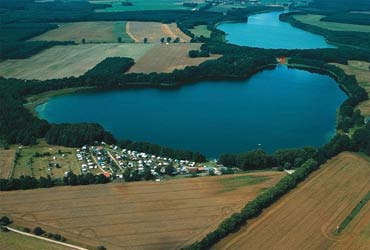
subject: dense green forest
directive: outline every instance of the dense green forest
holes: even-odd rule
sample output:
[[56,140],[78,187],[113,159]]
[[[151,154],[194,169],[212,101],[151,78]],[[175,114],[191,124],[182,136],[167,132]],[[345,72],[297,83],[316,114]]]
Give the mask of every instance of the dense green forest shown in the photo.
[[354,24],[365,25],[370,25],[370,19],[369,14],[355,13],[342,13],[338,14],[333,14],[329,16],[327,16],[321,19],[323,21],[333,22],[342,23]]
[[76,123],[72,124],[57,124],[52,125],[45,135],[46,142],[52,145],[61,145],[71,147],[80,147],[87,144],[90,145],[96,142],[100,142],[102,141],[111,144],[115,143],[113,136],[109,132],[105,131],[103,127],[98,124],[84,123]]
[[206,161],[206,160],[205,156],[198,152],[194,152],[186,150],[177,150],[151,143],[147,142],[135,142],[128,140],[122,140],[117,143],[119,147],[140,152],[144,152],[158,156],[164,157],[168,157],[178,159],[185,159],[197,162],[202,162]]

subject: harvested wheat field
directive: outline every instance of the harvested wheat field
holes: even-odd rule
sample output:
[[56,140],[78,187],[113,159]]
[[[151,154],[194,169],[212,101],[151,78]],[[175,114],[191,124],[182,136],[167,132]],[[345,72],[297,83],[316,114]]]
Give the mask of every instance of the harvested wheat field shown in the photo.
[[40,226],[47,231],[61,234],[70,240],[93,246],[104,245],[110,250],[115,250],[129,249],[133,250],[156,249],[177,249],[205,236],[208,232],[216,228],[223,219],[238,211],[262,189],[271,186],[284,176],[284,173],[270,171],[224,176],[175,179],[159,182],[113,183],[105,185],[97,185],[53,188],[21,191],[1,192],[0,197],[1,202],[0,214],[9,216],[19,225],[32,228],[36,226]]
[[82,43],[82,38],[87,43],[106,43],[108,42],[113,43],[118,42],[118,38],[120,37],[122,42],[132,42],[132,41],[125,31],[126,27],[126,22],[121,21],[121,22],[100,21],[98,22],[84,22],[66,23],[62,23],[58,24],[59,28],[52,30],[31,39],[29,41],[73,41],[77,43]]
[[247,246],[250,250],[272,249],[276,250],[335,249],[352,250],[369,249],[370,243],[370,207],[368,203],[339,236],[333,235],[336,228],[367,193],[370,189],[370,163],[368,159],[354,153],[342,153],[331,159],[308,179],[253,221],[239,231],[227,237],[216,245],[214,249],[242,249]]
[[16,149],[7,149],[9,150],[0,149],[0,180],[1,178],[5,179],[8,178],[13,166],[14,159],[15,155]]
[[0,76],[7,78],[32,79],[46,80],[47,79],[61,78],[82,75],[101,61],[108,57],[129,57],[137,60],[143,56],[147,51],[151,49],[153,45],[147,44],[86,44],[82,45],[60,46],[53,47],[27,59],[12,59],[0,62]]
[[167,37],[171,37],[172,41],[177,38],[180,38],[180,42],[188,42],[192,39],[185,34],[179,29],[175,23],[168,24],[164,24],[157,22],[145,22],[131,21],[126,23],[126,32],[135,42],[140,43],[144,43],[144,38],[148,39],[147,43],[161,43],[161,39],[162,37],[167,39]]
[[165,72],[171,72],[175,69],[182,69],[188,66],[196,66],[207,60],[212,60],[216,59],[220,57],[220,55],[211,55],[210,57],[194,58],[190,58],[187,53],[191,50],[199,50],[201,45],[202,44],[196,43],[178,43],[174,44],[158,44],[154,47],[134,64],[128,72],[134,73],[138,73]]

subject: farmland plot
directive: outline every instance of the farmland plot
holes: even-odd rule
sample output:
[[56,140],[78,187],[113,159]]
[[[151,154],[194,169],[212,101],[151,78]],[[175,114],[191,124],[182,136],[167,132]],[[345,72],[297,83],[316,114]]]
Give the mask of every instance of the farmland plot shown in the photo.
[[[248,201],[254,198],[259,191],[276,183],[284,174],[280,172],[255,172],[247,175],[255,177],[241,178],[244,174],[223,176],[175,179],[159,182],[113,183],[105,185],[94,185],[5,192],[0,193],[1,204],[0,209],[0,214],[8,215],[19,225],[30,227],[40,226],[47,231],[58,233],[73,241],[92,246],[105,245],[109,250],[128,249],[135,250],[154,249],[178,249],[203,237],[210,231],[216,228],[222,220],[238,210]],[[234,182],[221,180],[236,178]]]
[[370,32],[370,26],[366,25],[347,24],[323,21],[320,20],[325,16],[320,15],[316,15],[308,14],[306,15],[295,15],[294,18],[299,21],[303,23],[312,25],[320,27],[326,29],[336,31],[347,31],[366,32]]
[[107,57],[128,57],[132,58],[136,61],[152,48],[153,45],[147,44],[82,44],[84,45],[64,46],[55,46],[27,59],[13,59],[0,62],[0,76],[7,78],[32,79],[37,79],[42,80],[75,76],[79,76],[85,73]]
[[157,22],[145,22],[131,21],[127,22],[126,29],[127,34],[137,43],[143,43],[146,37],[149,43],[161,43],[161,38],[165,38],[170,37],[172,41],[178,37],[180,38],[180,42],[189,42],[191,38],[185,34],[178,28],[176,24],[173,23],[169,24],[164,24]]
[[58,24],[59,28],[52,30],[31,39],[29,41],[73,41],[77,43],[82,43],[82,40],[87,43],[113,43],[118,42],[118,38],[120,37],[122,42],[132,42],[131,38],[127,34],[125,30],[126,28],[126,22],[117,22],[102,21],[98,22],[84,22],[66,23],[62,23]]
[[4,179],[8,178],[10,172],[12,168],[15,155],[16,149],[7,149],[9,150],[0,149],[0,178],[4,178]]
[[133,67],[128,72],[138,73],[142,72],[144,73],[159,72],[171,72],[175,69],[182,69],[188,66],[196,66],[207,60],[212,60],[216,59],[220,57],[219,55],[212,55],[211,57],[195,58],[190,58],[187,53],[191,50],[199,50],[201,44],[193,43],[178,43],[176,44],[160,44],[156,45],[147,53],[143,57],[137,61]]
[[307,249],[369,249],[370,243],[370,228],[369,224],[370,214],[370,207],[368,203],[343,232],[338,237],[334,233],[336,228],[352,210],[370,189],[370,163],[368,159],[352,153],[343,153],[330,160],[324,165],[307,180],[267,210],[260,216],[236,233],[230,235],[216,245],[215,249],[242,249],[244,245],[251,249],[270,249],[279,250],[298,249],[302,250]]

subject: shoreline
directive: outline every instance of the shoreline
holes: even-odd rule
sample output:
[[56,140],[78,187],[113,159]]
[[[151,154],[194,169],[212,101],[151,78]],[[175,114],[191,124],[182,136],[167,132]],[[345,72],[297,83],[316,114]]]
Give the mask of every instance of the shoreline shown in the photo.
[[37,111],[36,112],[36,107],[47,102],[49,98],[62,95],[78,92],[81,92],[87,90],[95,89],[95,87],[76,87],[74,88],[68,88],[55,90],[44,92],[34,95],[32,95],[26,98],[27,102],[22,105],[34,115],[34,116],[39,117]]

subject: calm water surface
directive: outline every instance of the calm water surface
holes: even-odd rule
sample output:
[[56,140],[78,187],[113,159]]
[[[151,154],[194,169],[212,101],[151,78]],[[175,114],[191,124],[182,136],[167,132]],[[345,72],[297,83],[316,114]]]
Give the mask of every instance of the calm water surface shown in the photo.
[[327,43],[324,37],[293,27],[289,23],[280,21],[278,16],[284,12],[271,12],[267,13],[253,15],[248,17],[248,22],[242,23],[225,23],[218,26],[219,29],[227,33],[226,39],[227,39],[229,43],[246,46],[255,47],[279,49],[277,48],[292,49],[330,48],[334,48],[336,47]]
[[270,152],[276,149],[309,145],[316,146],[324,144],[335,130],[336,110],[346,98],[334,80],[327,76],[296,69],[289,69],[283,65],[271,70],[266,70],[255,75],[249,79],[240,81],[206,81],[172,90],[146,89],[118,90],[106,92],[76,93],[51,98],[48,102],[37,107],[37,111],[41,117],[53,123],[74,122],[98,122],[118,138],[126,138],[139,141],[147,141],[176,148],[189,149],[203,152],[209,157],[216,157],[222,153],[237,153],[256,148],[258,144],[262,144],[262,148]]

